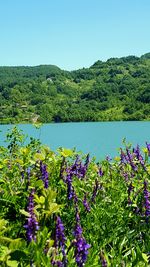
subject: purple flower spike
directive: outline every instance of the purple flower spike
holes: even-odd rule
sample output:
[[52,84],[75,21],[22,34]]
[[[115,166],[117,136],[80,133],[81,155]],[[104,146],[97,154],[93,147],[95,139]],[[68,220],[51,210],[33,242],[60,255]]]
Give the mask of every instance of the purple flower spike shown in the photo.
[[129,178],[129,174],[127,172],[123,172],[122,174],[126,182],[128,182]]
[[128,204],[132,204],[131,197],[130,199],[131,192],[132,192],[134,188],[132,184],[132,181],[128,187]]
[[42,177],[41,178],[43,181],[45,189],[46,187],[47,189],[49,184],[48,175],[49,177],[47,170],[47,166],[45,164],[44,165],[42,161],[40,161],[40,169]]
[[136,157],[145,171],[146,171],[146,168],[144,160],[142,155],[141,154],[140,149],[138,144],[137,147],[133,149],[133,151]]
[[64,267],[63,263],[61,261],[57,260],[52,260],[51,264],[54,266],[60,267]]
[[150,143],[148,143],[146,141],[147,151],[148,149],[148,154],[150,157]]
[[74,243],[76,247],[75,252],[75,256],[76,262],[78,267],[83,267],[85,262],[86,262],[87,257],[88,253],[88,249],[90,248],[90,245],[86,243],[86,240],[82,237],[81,237],[77,239]]
[[144,201],[145,212],[146,220],[148,220],[148,218],[150,215],[150,192],[148,190],[148,183],[145,179],[144,184],[144,189],[143,194],[144,192],[144,197],[145,203]]
[[138,168],[137,167],[133,161],[133,156],[128,148],[126,148],[128,159],[129,160],[127,160],[131,167],[134,172],[136,172]]
[[52,265],[66,267],[67,265],[67,261],[65,249],[65,245],[66,239],[64,231],[65,229],[60,217],[58,216],[57,215],[56,221],[56,225],[55,242],[55,247],[58,249],[60,246],[63,255],[63,259],[61,263],[61,261],[53,261],[56,263]]
[[87,201],[87,194],[85,193],[83,201],[83,205],[84,205],[86,211],[89,212],[90,212],[90,207],[88,202]]
[[121,149],[120,157],[121,163],[124,164],[126,163],[126,155],[122,149],[121,147],[120,151]]
[[105,174],[104,173],[102,169],[102,167],[100,167],[98,171],[99,176],[101,177]]
[[79,223],[76,224],[75,234],[76,238],[78,236],[79,238],[82,234],[82,229]]
[[80,217],[78,211],[76,214],[76,222],[74,234],[75,238],[75,241],[73,243],[75,247],[75,259],[78,267],[83,267],[86,261],[88,253],[88,249],[90,248],[90,245],[85,242],[87,241],[83,238],[82,233],[82,229],[80,223]]
[[138,160],[140,160],[142,156],[141,155],[139,145],[137,145],[136,148],[133,148],[133,152]]
[[104,258],[101,263],[102,263],[102,267],[107,267],[107,262]]
[[87,156],[85,164],[83,164],[81,160],[80,161],[78,154],[76,158],[76,159],[72,166],[71,166],[69,170],[70,170],[70,174],[73,178],[73,176],[77,176],[79,179],[83,179],[84,178],[88,167],[89,161],[89,155]]
[[27,220],[27,223],[24,227],[26,230],[27,239],[30,243],[32,240],[36,241],[36,234],[39,229],[38,220],[37,222],[36,216],[34,212],[34,195],[35,191],[33,188],[30,194],[27,210],[28,211],[30,216],[29,217]]
[[61,245],[63,244],[64,246],[66,239],[64,232],[64,226],[59,216],[57,216],[56,221],[56,247],[58,247],[60,243]]
[[131,160],[132,162],[133,156],[130,151],[129,148],[126,148],[127,155],[127,159],[130,164]]
[[67,172],[68,172],[66,177],[66,181],[65,181],[67,185],[67,194],[68,200],[71,200],[73,198],[74,194],[74,192],[72,184],[72,177],[68,169]]

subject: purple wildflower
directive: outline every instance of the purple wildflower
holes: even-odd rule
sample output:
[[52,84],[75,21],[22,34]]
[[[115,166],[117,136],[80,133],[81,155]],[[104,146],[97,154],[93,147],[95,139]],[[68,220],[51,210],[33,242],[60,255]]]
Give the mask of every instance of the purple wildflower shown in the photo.
[[95,185],[94,186],[92,195],[91,200],[93,202],[95,202],[95,199],[97,195],[99,187],[99,183],[97,179],[95,181]]
[[76,176],[80,179],[84,178],[88,167],[89,162],[87,161],[89,161],[88,156],[84,165],[81,160],[80,161],[78,154],[74,163],[70,168],[70,172],[72,176]]
[[108,155],[107,154],[106,159],[108,162],[112,160],[112,158]]
[[130,164],[131,160],[132,162],[133,156],[130,151],[129,148],[126,148],[127,155],[127,159]]
[[148,154],[150,157],[150,143],[148,143],[146,141],[147,151],[148,149]]
[[128,182],[129,178],[129,176],[127,172],[123,172],[123,174],[122,174],[125,179],[126,182]]
[[105,174],[104,173],[102,169],[102,167],[100,167],[98,171],[99,176],[101,177]]
[[[57,215],[56,222],[56,226],[55,241],[55,247],[58,249],[60,246],[63,255],[63,259],[62,264],[64,265],[58,265],[55,264],[57,266],[63,266],[63,267],[67,266],[67,262],[65,249],[65,245],[66,239],[64,231],[65,229],[60,217],[58,216]],[[60,263],[60,261],[58,261],[57,260],[57,264],[58,264],[58,262]]]
[[61,267],[65,267],[64,266],[62,262],[63,261],[57,260],[52,260],[51,263],[53,266]]
[[107,263],[106,259],[105,259],[103,251],[102,253],[101,251],[100,256],[101,266],[103,267],[107,267],[108,266]]
[[137,167],[133,161],[133,156],[128,148],[126,148],[128,158],[128,162],[130,165],[132,169],[132,170],[136,172],[137,171]]
[[77,178],[82,179],[84,178],[88,167],[89,161],[89,154],[88,154],[86,159],[85,164],[83,164],[79,157],[79,156],[78,154],[75,161],[70,167],[66,168],[66,172],[67,174],[65,179],[64,180],[65,184],[66,183],[68,187],[68,199],[71,199],[73,197],[72,190],[73,192],[72,187],[72,180],[74,176],[79,177]]
[[80,237],[74,242],[76,247],[75,252],[75,256],[76,262],[78,267],[83,267],[85,262],[86,262],[87,257],[88,253],[88,249],[90,248],[90,245],[86,243],[86,240],[82,237]]
[[133,152],[138,160],[140,160],[142,157],[140,151],[139,145],[137,145],[136,148],[133,148]]
[[76,159],[72,166],[70,168],[70,173],[73,177],[73,175],[78,176],[79,166],[80,168],[80,162],[79,155],[77,155]]
[[75,176],[77,176],[79,178],[84,178],[86,171],[87,165],[83,165],[81,161],[79,160],[79,156],[77,156],[75,161],[73,165],[67,168],[66,169],[66,178],[65,176],[64,181],[67,185],[67,196],[69,200],[73,198],[74,196],[74,189],[72,183],[74,175]]
[[81,237],[82,233],[82,229],[79,221],[78,223],[77,221],[75,231],[74,233],[76,237]]
[[48,188],[49,182],[48,177],[47,166],[45,164],[44,165],[42,161],[40,161],[40,169],[42,177],[40,178],[42,179],[44,183],[44,187],[47,188]]
[[140,149],[138,144],[137,147],[133,149],[133,151],[136,157],[140,163],[144,170],[146,170],[146,168],[143,157],[141,154]]
[[88,253],[88,249],[90,248],[90,245],[86,243],[86,241],[84,237],[82,235],[82,229],[80,223],[80,217],[78,211],[76,214],[76,222],[74,234],[75,236],[75,241],[73,243],[75,247],[75,259],[78,267],[83,267],[86,261]]
[[72,184],[72,175],[71,175],[69,170],[67,170],[67,174],[65,182],[66,182],[67,186],[67,196],[70,201],[73,197],[74,193],[74,192]]
[[53,266],[63,267],[62,262],[58,260],[52,260],[51,263]]
[[77,174],[78,178],[83,179],[85,176],[87,170],[87,166],[83,164],[81,163],[83,162],[80,162]]
[[132,170],[136,172],[137,171],[137,167],[131,160],[130,165],[132,168]]
[[54,258],[51,262],[52,265],[55,266],[60,267],[64,267],[65,266],[61,260],[54,260]]
[[24,227],[26,230],[27,239],[30,243],[32,240],[36,241],[36,234],[39,229],[38,220],[37,222],[36,216],[34,212],[34,195],[35,191],[33,188],[30,194],[29,199],[29,200],[27,208],[28,213],[29,211],[29,216],[27,220],[27,224]]
[[86,171],[90,162],[90,156],[88,152],[85,163]]
[[128,204],[132,204],[131,197],[130,199],[131,193],[132,192],[134,188],[132,184],[132,182],[131,182],[128,187]]
[[127,162],[126,154],[125,153],[122,149],[121,147],[120,151],[121,149],[120,157],[121,163],[124,164]]
[[148,190],[148,183],[145,179],[144,184],[144,189],[143,194],[144,192],[144,197],[145,203],[144,201],[145,213],[146,218],[147,220],[150,215],[150,192]]
[[60,217],[58,216],[57,215],[56,222],[56,231],[55,246],[58,247],[60,245],[65,245],[66,238],[64,232],[64,226],[62,222]]
[[83,201],[83,205],[84,205],[86,211],[89,212],[90,212],[90,207],[88,202],[87,201],[87,194],[85,193]]

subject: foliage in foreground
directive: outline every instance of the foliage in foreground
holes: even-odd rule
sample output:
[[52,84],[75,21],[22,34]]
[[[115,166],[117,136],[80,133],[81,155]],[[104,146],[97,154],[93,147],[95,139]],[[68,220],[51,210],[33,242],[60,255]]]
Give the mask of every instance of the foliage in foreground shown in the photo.
[[125,145],[123,149],[120,149],[120,156],[112,160],[108,157],[103,161],[98,163],[87,155],[83,155],[79,154],[75,151],[61,148],[55,153],[48,148],[41,145],[38,140],[31,139],[29,145],[23,145],[23,135],[15,128],[8,135],[9,144],[7,148],[1,147],[0,150],[0,266],[4,267],[45,266],[60,266],[64,267],[83,266],[112,266],[116,267],[125,266],[148,266],[150,263],[150,188],[149,184],[150,166],[149,162],[150,150],[150,145],[146,143],[146,147],[141,154],[139,147],[133,148],[129,145]]

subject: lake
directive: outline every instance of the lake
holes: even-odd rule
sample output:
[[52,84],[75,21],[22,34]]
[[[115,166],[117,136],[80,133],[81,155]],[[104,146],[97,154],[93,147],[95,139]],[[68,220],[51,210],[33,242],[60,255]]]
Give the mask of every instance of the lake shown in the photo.
[[[122,146],[122,141],[125,137],[127,142],[130,142],[134,145],[138,144],[141,146],[145,146],[145,141],[150,142],[150,122],[135,122],[95,122],[73,123],[57,123],[43,124],[41,128],[37,129],[31,124],[19,124],[18,127],[23,130],[24,133],[36,138],[39,138],[42,143],[48,145],[52,150],[56,150],[59,147],[72,148],[76,147],[76,151],[82,151],[85,153],[89,153],[93,156],[97,156],[97,159],[102,159],[109,154],[112,157],[118,155],[118,148]],[[0,145],[7,145],[4,141],[7,130],[12,128],[14,125],[0,125]]]

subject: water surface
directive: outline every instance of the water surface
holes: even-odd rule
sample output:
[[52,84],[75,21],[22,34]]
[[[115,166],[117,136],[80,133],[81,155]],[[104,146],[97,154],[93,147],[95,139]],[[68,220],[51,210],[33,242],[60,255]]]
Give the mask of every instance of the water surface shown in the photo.
[[[144,146],[146,141],[150,142],[150,122],[96,122],[74,123],[58,123],[44,124],[40,129],[36,129],[33,125],[29,124],[21,124],[17,126],[24,131],[23,132],[29,136],[35,137],[40,139],[42,143],[48,145],[52,150],[56,150],[59,147],[72,148],[76,147],[76,151],[82,151],[85,153],[89,153],[93,156],[97,156],[97,159],[102,159],[107,155],[114,156],[118,154],[118,147],[122,146],[122,142],[123,138],[126,138],[127,142],[130,142],[134,145],[139,144],[140,146]],[[0,125],[0,130],[3,132],[0,132],[0,145],[6,145],[4,142],[7,130],[13,127],[13,125]]]

